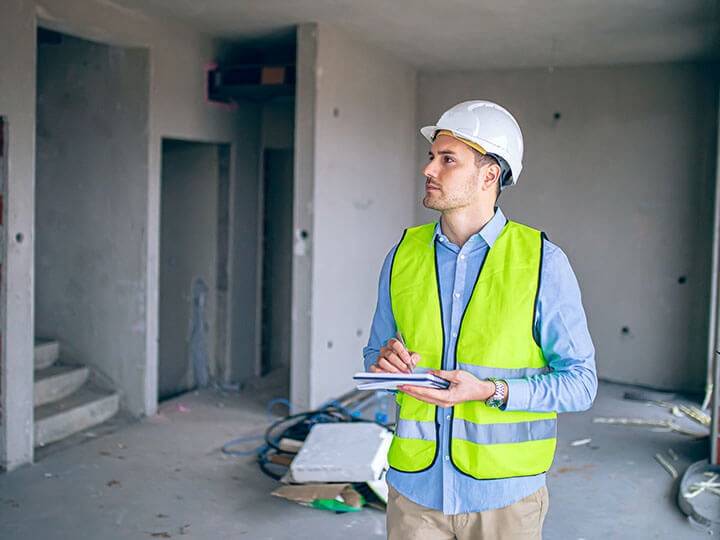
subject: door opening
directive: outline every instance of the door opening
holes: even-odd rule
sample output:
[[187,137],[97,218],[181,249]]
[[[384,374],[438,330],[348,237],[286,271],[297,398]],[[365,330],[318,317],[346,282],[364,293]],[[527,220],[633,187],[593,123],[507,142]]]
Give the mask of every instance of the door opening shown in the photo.
[[264,181],[263,202],[263,250],[262,295],[262,335],[261,346],[262,376],[277,372],[280,378],[288,379],[290,362],[292,258],[293,202],[293,149],[265,149],[263,158]]
[[221,362],[218,357],[227,353],[227,289],[228,233],[229,147],[223,145],[164,139],[162,146],[162,172],[160,250],[159,354],[158,393],[160,401],[197,387],[201,387],[218,378]]
[[[137,417],[155,408],[146,395],[147,342],[145,333],[146,261],[148,182],[150,58],[148,49],[106,44],[39,27],[37,34],[35,157],[34,309],[35,377],[36,382],[60,371],[64,379],[75,381],[61,392],[34,393],[35,419],[41,419],[46,412],[61,423],[50,403],[65,411],[63,400],[82,400],[85,419],[95,421],[112,411],[111,401]],[[36,437],[36,445],[47,444],[51,440]],[[48,431],[48,437],[66,430]]]

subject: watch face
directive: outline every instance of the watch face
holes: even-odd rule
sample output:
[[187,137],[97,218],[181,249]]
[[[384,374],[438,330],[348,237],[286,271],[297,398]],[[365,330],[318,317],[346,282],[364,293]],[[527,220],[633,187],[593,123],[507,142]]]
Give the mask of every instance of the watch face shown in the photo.
[[494,397],[486,401],[486,404],[490,407],[497,408],[501,406],[502,404],[502,399],[496,398],[493,396]]
[[490,398],[486,400],[486,403],[489,407],[498,408],[503,404],[504,396],[504,386],[495,379],[490,379],[495,385],[495,392]]

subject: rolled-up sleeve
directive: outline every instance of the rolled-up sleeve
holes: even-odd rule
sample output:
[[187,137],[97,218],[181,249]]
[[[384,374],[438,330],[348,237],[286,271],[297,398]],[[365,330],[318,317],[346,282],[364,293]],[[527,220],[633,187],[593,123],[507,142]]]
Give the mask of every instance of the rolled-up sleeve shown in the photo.
[[536,313],[535,333],[550,369],[550,373],[519,379],[510,379],[506,381],[508,385],[508,400],[504,409],[509,411],[558,412],[569,412],[586,410],[592,405],[597,389],[597,379],[595,361],[595,353],[582,303],[579,285],[567,257],[560,248],[546,240],[545,245]]

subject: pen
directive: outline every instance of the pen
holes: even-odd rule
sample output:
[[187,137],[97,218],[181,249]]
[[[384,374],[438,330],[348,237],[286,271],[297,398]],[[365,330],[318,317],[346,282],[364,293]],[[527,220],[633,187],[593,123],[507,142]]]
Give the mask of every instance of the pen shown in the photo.
[[[408,350],[405,342],[401,332],[398,329],[396,333],[397,338],[406,350]],[[413,366],[412,361],[409,365],[410,373],[413,373],[414,369],[414,364]]]

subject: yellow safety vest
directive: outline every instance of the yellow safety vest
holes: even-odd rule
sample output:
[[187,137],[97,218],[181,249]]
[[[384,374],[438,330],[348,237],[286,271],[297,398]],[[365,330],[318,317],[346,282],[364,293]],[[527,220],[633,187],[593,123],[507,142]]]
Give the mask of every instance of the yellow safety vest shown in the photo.
[[[462,320],[456,345],[455,368],[466,370],[480,379],[496,378],[503,379],[528,377],[550,372],[543,354],[534,337],[533,330],[542,256],[542,232],[509,221],[486,256]],[[540,413],[502,410],[489,407],[482,401],[471,401],[452,407],[450,455],[453,464],[460,471],[477,479],[489,479],[536,475],[547,471],[552,463],[556,444],[556,413]],[[435,222],[406,230],[395,252],[390,275],[390,295],[394,317],[409,349],[421,355],[419,367],[438,369],[442,367],[444,339],[434,238]],[[397,428],[388,456],[390,467],[405,472],[419,472],[430,468],[438,455],[438,425],[436,419],[436,407],[399,392],[397,398],[400,408]]]

